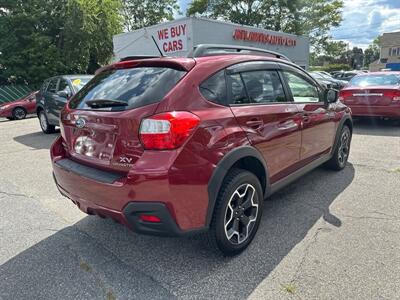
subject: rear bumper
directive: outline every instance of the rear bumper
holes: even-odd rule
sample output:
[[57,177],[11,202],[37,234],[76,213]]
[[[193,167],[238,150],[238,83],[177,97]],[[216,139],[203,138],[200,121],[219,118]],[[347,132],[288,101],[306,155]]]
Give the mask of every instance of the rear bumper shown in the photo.
[[[168,236],[176,236],[189,235],[204,230],[206,210],[208,205],[208,198],[200,193],[196,196],[203,198],[200,203],[191,193],[196,194],[196,189],[191,186],[183,187],[181,185],[175,186],[170,182],[175,180],[162,171],[145,173],[139,173],[124,175],[107,172],[86,166],[66,158],[61,142],[61,138],[58,138],[51,147],[54,180],[61,194],[70,199],[79,209],[88,214],[111,218],[120,223],[139,233]],[[156,215],[162,221],[158,223],[144,222],[138,219],[140,214],[147,214]],[[201,188],[207,191],[207,186]]]
[[400,118],[400,102],[398,105],[380,106],[365,106],[347,105],[351,108],[353,117],[354,116],[379,117],[398,118]]

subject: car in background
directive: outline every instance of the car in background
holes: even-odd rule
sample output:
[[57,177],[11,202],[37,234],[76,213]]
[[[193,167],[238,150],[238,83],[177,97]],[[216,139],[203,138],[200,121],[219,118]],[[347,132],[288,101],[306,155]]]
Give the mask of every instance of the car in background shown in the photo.
[[343,88],[347,83],[346,81],[336,79],[329,75],[326,75],[326,73],[318,72],[310,72],[310,75],[319,82],[327,87],[333,88],[337,90],[339,90]]
[[62,110],[60,121],[61,134],[55,141],[50,150],[55,182],[60,192],[86,213],[111,218],[140,233],[170,236],[179,236],[205,232],[206,240],[226,255],[236,255],[248,246],[256,234],[263,210],[263,199],[312,169],[324,163],[337,171],[345,168],[350,149],[352,122],[349,108],[337,100],[338,91],[325,88],[300,67],[266,50],[260,49],[253,55],[237,53],[240,46],[226,46],[227,52],[222,54],[223,45],[198,45],[188,58],[159,58],[122,61],[103,68]]
[[359,74],[364,74],[364,72],[360,71],[356,70],[358,71],[344,71],[336,73],[332,76],[336,79],[337,79],[349,82],[347,81],[349,81],[355,76]]
[[339,96],[339,100],[351,108],[353,116],[379,117],[400,118],[400,72],[372,72],[368,73],[363,73],[354,77],[345,88],[340,91]]
[[5,103],[0,105],[0,117],[4,117],[10,120],[18,120],[25,119],[27,115],[35,112],[36,104],[36,95],[39,91],[34,91],[23,97],[19,99],[12,102]]
[[36,112],[42,131],[47,134],[55,132],[55,127],[59,125],[59,118],[60,112],[70,98],[78,92],[93,76],[91,75],[62,75],[60,76],[56,76],[45,80],[40,90],[36,96]]

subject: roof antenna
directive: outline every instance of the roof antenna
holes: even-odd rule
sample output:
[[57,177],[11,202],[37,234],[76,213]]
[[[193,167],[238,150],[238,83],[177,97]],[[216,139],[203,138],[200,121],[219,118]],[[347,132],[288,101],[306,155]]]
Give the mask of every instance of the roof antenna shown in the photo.
[[160,54],[160,57],[164,57],[164,55],[160,49],[153,35],[152,36],[151,35],[152,39],[156,46]]

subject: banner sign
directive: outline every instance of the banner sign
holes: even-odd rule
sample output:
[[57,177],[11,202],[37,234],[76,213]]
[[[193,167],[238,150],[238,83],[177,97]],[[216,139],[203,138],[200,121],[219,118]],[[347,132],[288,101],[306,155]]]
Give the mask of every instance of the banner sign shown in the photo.
[[233,33],[233,39],[238,40],[257,42],[261,43],[281,46],[294,47],[296,46],[296,41],[294,38],[283,36],[277,35],[273,35],[260,32],[250,31],[242,29],[235,29]]
[[175,25],[169,26],[168,27],[157,30],[157,42],[161,49],[165,54],[170,53],[178,52],[187,50],[187,42],[188,38],[187,34],[187,24],[179,24]]

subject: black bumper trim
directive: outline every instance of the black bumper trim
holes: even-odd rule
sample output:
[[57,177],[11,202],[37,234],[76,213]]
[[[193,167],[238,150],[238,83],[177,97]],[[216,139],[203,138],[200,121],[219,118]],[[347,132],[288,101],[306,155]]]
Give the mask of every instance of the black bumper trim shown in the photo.
[[83,165],[69,159],[61,159],[57,161],[56,160],[55,164],[62,169],[93,180],[104,183],[111,184],[122,177],[121,174],[99,170],[94,168]]
[[[158,202],[129,202],[123,211],[125,217],[133,231],[143,234],[162,236],[187,236],[196,234],[202,232],[206,230],[206,228],[201,228],[193,230],[186,231],[182,231],[178,226],[172,217],[168,209],[165,204]],[[154,215],[159,217],[161,221],[160,223],[143,222],[138,217],[143,214]]]

